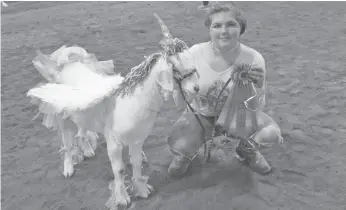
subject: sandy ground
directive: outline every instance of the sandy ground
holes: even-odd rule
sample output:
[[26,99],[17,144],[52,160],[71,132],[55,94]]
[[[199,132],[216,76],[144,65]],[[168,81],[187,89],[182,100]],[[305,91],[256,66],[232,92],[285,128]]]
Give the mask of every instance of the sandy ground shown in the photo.
[[[149,162],[145,167],[145,174],[151,177],[149,181],[157,190],[148,200],[135,200],[132,208],[143,210],[175,209],[190,210],[284,210],[346,210],[346,145],[346,119],[345,115],[346,93],[345,67],[346,63],[346,2],[309,2],[287,3],[280,2],[238,3],[248,19],[249,29],[242,38],[242,42],[260,51],[267,61],[268,83],[268,99],[266,110],[278,123],[282,129],[285,141],[283,145],[264,150],[263,153],[275,168],[273,175],[264,177],[250,172],[232,159],[221,164],[205,164],[195,161],[184,178],[172,179],[166,173],[171,157],[164,137],[180,114],[170,102],[163,108],[154,130],[146,142],[145,149]],[[144,56],[157,51],[161,33],[153,13],[159,14],[168,26],[173,34],[191,45],[208,39],[207,32],[203,25],[204,13],[195,9],[201,2],[139,2],[135,3],[111,2],[70,2],[66,3],[50,2],[9,2],[7,8],[2,8],[1,27],[1,69],[2,123],[1,206],[3,210],[74,209],[105,209],[105,203],[109,196],[108,183],[113,177],[104,139],[101,138],[96,156],[77,166],[75,175],[69,180],[61,176],[62,168],[59,152],[60,140],[37,121],[31,121],[38,111],[25,96],[28,90],[43,80],[31,63],[37,48],[48,53],[63,45],[80,45],[104,60],[113,59],[119,72],[124,73],[142,61]]]

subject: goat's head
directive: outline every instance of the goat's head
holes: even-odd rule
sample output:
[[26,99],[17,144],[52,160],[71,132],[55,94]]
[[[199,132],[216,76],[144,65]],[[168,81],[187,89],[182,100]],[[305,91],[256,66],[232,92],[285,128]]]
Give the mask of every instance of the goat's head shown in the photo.
[[198,73],[196,69],[194,57],[190,54],[188,50],[188,46],[182,41],[176,38],[173,38],[168,29],[161,19],[158,15],[154,14],[157,19],[159,23],[164,37],[160,43],[164,51],[163,52],[169,67],[158,72],[157,76],[157,80],[160,85],[166,90],[171,91],[177,88],[181,89],[187,98],[191,100],[194,99],[199,90],[198,79]]

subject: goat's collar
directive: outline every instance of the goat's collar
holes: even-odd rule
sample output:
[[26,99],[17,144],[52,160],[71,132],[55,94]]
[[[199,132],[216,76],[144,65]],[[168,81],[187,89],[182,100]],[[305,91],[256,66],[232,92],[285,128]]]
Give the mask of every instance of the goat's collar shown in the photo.
[[198,73],[196,68],[190,70],[186,73],[185,74],[181,74],[177,69],[173,67],[172,69],[176,74],[175,73],[173,77],[174,79],[177,83],[181,83],[184,79],[191,77],[192,75],[196,73],[197,75]]

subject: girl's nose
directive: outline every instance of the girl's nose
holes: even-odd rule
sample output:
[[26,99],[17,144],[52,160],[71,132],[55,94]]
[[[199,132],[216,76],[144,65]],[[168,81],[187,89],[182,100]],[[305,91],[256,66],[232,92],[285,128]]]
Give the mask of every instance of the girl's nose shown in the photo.
[[222,26],[221,31],[221,33],[226,33],[227,31],[227,27],[226,26]]

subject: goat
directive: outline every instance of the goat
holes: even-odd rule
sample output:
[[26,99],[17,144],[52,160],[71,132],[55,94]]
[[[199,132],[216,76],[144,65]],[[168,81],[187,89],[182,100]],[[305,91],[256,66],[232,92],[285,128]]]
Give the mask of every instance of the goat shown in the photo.
[[80,128],[81,132],[90,131],[103,134],[107,143],[107,150],[114,175],[114,183],[110,185],[112,194],[106,205],[112,208],[116,206],[130,206],[131,200],[125,186],[125,169],[121,154],[125,145],[129,146],[130,161],[133,168],[132,184],[135,196],[143,198],[147,198],[153,192],[153,187],[147,183],[147,179],[141,173],[142,159],[142,150],[144,142],[152,130],[155,120],[164,101],[164,96],[173,91],[177,91],[175,82],[178,84],[186,99],[192,101],[198,92],[198,75],[194,64],[194,60],[185,43],[177,38],[173,38],[163,21],[155,13],[155,16],[159,22],[164,38],[160,43],[164,50],[149,56],[139,65],[131,69],[130,73],[124,78],[119,75],[104,76],[91,70],[92,67],[78,61],[68,62],[60,56],[60,62],[64,67],[58,75],[60,83],[56,84],[49,83],[31,89],[27,95],[32,98],[37,100],[41,113],[57,115],[55,123],[62,129],[65,154],[64,159],[64,172],[65,176],[71,176],[74,171],[71,154],[73,138]]

